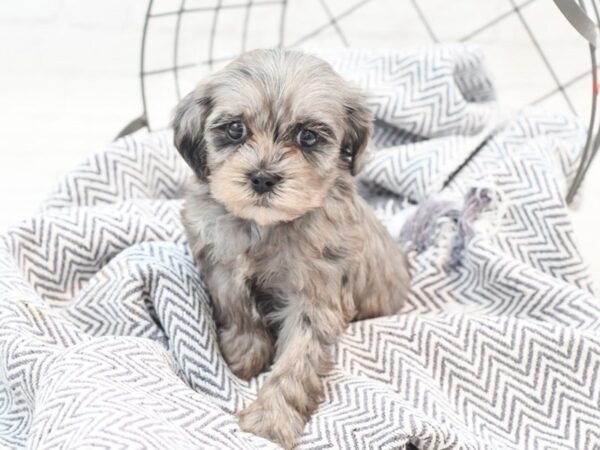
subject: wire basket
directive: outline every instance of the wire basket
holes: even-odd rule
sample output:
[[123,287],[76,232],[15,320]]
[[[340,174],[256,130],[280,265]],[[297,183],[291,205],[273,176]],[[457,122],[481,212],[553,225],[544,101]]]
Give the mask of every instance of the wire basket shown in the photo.
[[[441,42],[472,42],[481,46],[493,74],[504,74],[495,80],[500,98],[511,106],[520,107],[531,104],[565,111],[588,118],[588,137],[577,173],[567,195],[567,202],[572,201],[600,145],[600,124],[596,116],[597,86],[595,46],[597,24],[600,20],[596,1],[555,0],[556,6],[546,0],[466,0],[452,2],[445,0],[246,0],[150,0],[143,29],[140,69],[143,114],[125,127],[119,137],[145,126],[152,130],[167,126],[173,106],[208,73],[221,67],[245,51],[257,48],[280,47],[298,48],[381,47],[409,47]],[[506,68],[511,65],[528,67],[527,73]],[[595,20],[588,19],[588,11]]]

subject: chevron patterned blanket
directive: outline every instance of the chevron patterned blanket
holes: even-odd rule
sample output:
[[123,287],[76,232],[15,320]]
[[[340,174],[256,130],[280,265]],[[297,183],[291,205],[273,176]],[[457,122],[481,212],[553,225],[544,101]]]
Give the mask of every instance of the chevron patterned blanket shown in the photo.
[[[324,380],[327,397],[306,428],[298,447],[350,449],[401,448],[410,443],[421,449],[600,449],[600,306],[576,245],[563,195],[576,166],[586,131],[574,118],[533,110],[500,115],[491,82],[476,49],[459,46],[439,46],[411,52],[340,51],[324,55],[341,73],[367,89],[376,115],[375,156],[360,178],[366,196],[392,233],[405,239],[412,268],[412,291],[405,309],[398,315],[353,323],[334,350],[334,368]],[[221,357],[216,341],[209,296],[187,247],[180,221],[181,190],[189,171],[172,146],[170,131],[134,134],[119,140],[69,173],[36,216],[13,227],[0,237],[0,447],[13,449],[102,448],[160,449],[237,448],[275,448],[273,444],[241,431],[233,413],[253,399],[266,374],[246,383],[234,377]],[[494,199],[474,213],[468,199],[483,186]],[[414,217],[430,218],[414,227]]]

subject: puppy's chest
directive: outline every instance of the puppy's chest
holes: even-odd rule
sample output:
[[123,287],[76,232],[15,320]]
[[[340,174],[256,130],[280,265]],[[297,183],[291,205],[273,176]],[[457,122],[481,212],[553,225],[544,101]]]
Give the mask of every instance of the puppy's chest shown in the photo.
[[220,262],[232,268],[236,273],[241,271],[248,280],[254,280],[261,285],[265,285],[267,280],[272,284],[283,285],[291,270],[302,265],[301,261],[306,259],[306,252],[307,246],[304,237],[298,235],[294,238],[281,229],[274,230],[260,227],[245,221],[229,221],[221,220],[215,229],[211,243]]
[[276,335],[281,317],[278,313],[296,301],[298,294],[307,288],[307,284],[318,283],[317,277],[311,275],[319,255],[304,239],[298,237],[270,235],[245,253],[247,271],[247,278],[251,296],[257,311],[264,319],[272,334]]
[[256,292],[268,293],[270,297],[275,295],[287,297],[307,287],[307,284],[317,284],[321,275],[326,276],[332,271],[339,272],[349,265],[356,254],[348,244],[341,232],[331,233],[327,236],[320,232],[315,232],[315,227],[305,230],[301,228],[283,225],[269,228],[261,228],[247,223],[239,222],[220,228],[219,239],[212,244],[218,248],[216,253],[222,256],[222,262],[234,267],[237,272],[243,275]]
[[310,258],[307,251],[307,243],[302,239],[298,238],[293,242],[289,236],[272,233],[250,247],[244,256],[247,260],[248,277],[254,281],[255,285],[263,290],[276,291],[282,291],[293,290],[297,288],[294,275],[303,270]]
[[265,236],[259,243],[249,249],[245,256],[247,259],[248,277],[252,282],[257,292],[265,293],[267,297],[280,296],[286,298],[290,298],[303,291],[314,293],[322,283],[345,272],[352,261],[351,251],[336,239],[320,240],[311,235],[307,236],[297,232],[286,233],[284,229]]

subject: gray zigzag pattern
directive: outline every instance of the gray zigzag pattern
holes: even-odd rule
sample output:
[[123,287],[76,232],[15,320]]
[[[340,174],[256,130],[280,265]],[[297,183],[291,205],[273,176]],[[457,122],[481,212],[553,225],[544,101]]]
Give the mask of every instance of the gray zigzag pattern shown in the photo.
[[[440,220],[433,246],[409,254],[414,278],[410,300],[401,314],[352,324],[334,350],[335,368],[325,377],[326,399],[307,426],[298,448],[393,449],[412,443],[422,449],[571,449],[600,450],[600,306],[574,239],[563,195],[576,167],[585,135],[582,125],[570,118],[529,109],[512,116],[450,184],[447,193],[460,197],[479,184],[491,187],[501,197],[495,209],[481,216],[466,239],[458,263],[449,260],[450,247],[458,227],[450,220]],[[70,172],[37,216],[13,227],[0,238],[0,447],[48,449],[90,447],[168,449],[225,448],[276,448],[274,444],[240,431],[233,413],[253,399],[266,374],[246,383],[235,378],[217,349],[211,301],[186,245],[179,218],[181,190],[189,172],[172,145],[170,131],[125,137]],[[375,140],[378,152],[361,177],[368,198],[392,233],[411,211],[402,198],[421,200],[436,195],[449,173],[461,164],[497,111],[494,92],[478,51],[470,47],[442,46],[415,52],[342,51],[325,54],[336,69],[370,91],[370,102],[378,119]]]

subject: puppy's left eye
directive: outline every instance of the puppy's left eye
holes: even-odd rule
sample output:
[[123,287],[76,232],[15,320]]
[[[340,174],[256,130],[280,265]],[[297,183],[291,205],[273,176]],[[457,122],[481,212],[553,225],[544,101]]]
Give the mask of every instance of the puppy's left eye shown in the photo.
[[317,142],[317,134],[310,130],[306,129],[302,129],[297,136],[297,141],[300,146],[304,148],[308,148],[314,146]]
[[226,130],[227,135],[232,141],[236,142],[240,141],[246,137],[247,131],[246,127],[241,121],[235,121],[237,122],[232,122],[227,125]]

